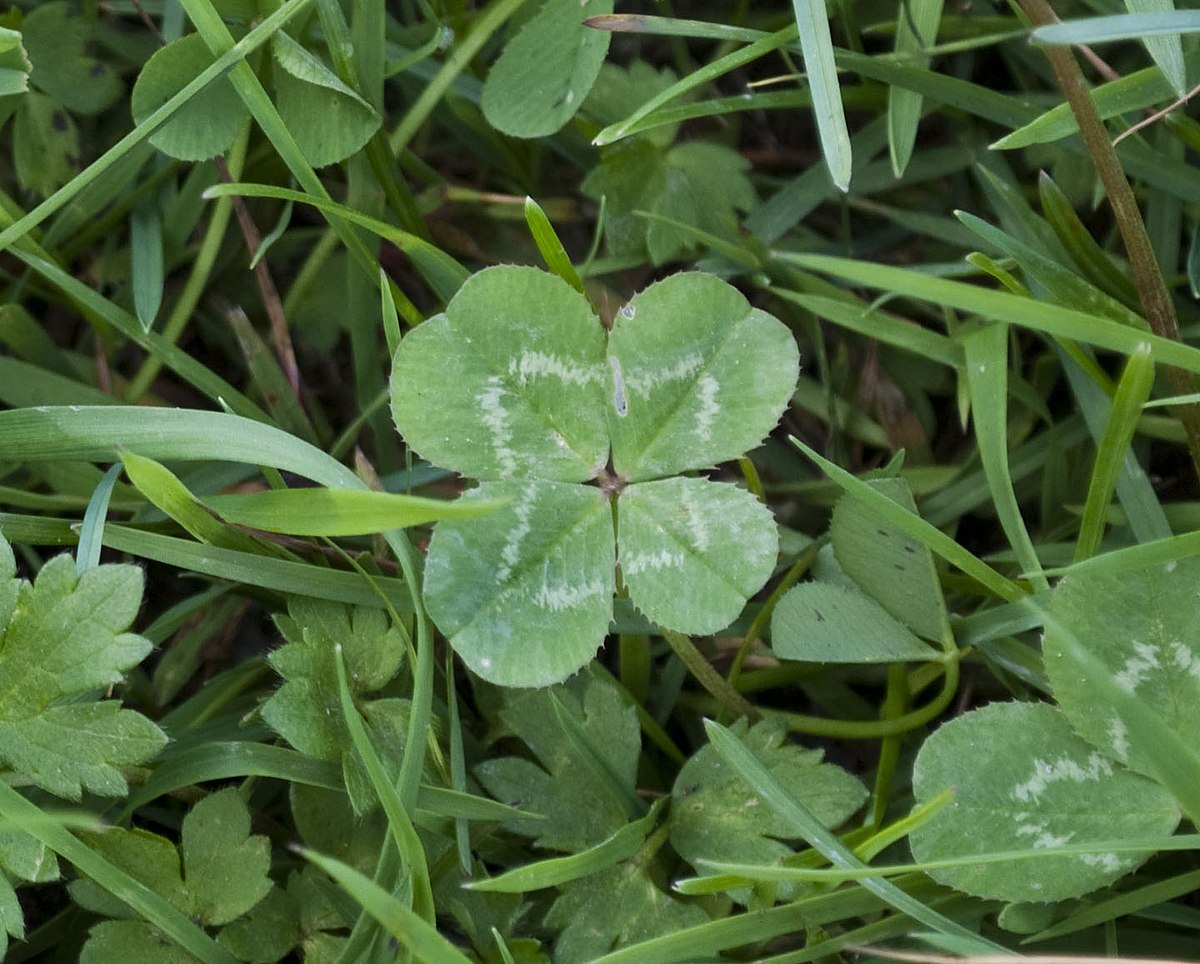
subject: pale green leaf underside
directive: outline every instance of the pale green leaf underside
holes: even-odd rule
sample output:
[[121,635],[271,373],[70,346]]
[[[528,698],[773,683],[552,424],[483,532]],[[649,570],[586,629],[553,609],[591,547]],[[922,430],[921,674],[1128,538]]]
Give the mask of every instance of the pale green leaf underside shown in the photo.
[[[855,496],[848,494],[839,499],[831,520],[830,535],[836,558],[848,576],[887,611],[916,634],[926,639],[941,640],[948,631],[946,608],[930,550],[887,523]],[[916,505],[906,482],[900,479],[880,479],[867,483],[909,511],[916,512]]]
[[749,596],[760,588],[773,570],[778,550],[778,534],[771,513],[749,493],[732,485],[693,478],[673,478],[631,485],[620,494],[618,505],[619,528],[618,539],[622,575],[632,600],[648,617],[668,628],[694,634],[718,632],[737,618]]
[[860,591],[831,583],[813,582],[795,586],[779,601],[772,618],[772,650],[779,658],[830,663],[869,663],[933,659],[938,655],[872,599]]
[[[1192,557],[1145,569],[1118,573],[1088,572],[1065,576],[1053,593],[1050,609],[1057,622],[1085,641],[1090,654],[1103,664],[1118,687],[1154,713],[1184,741],[1191,743],[1200,729],[1200,643],[1196,628],[1200,621],[1200,559]],[[1141,749],[1142,740],[1152,738],[1141,733],[1137,722],[1126,718],[1119,706],[1097,700],[1086,670],[1078,665],[1074,651],[1048,623],[1044,641],[1046,672],[1053,691],[1071,724],[1086,739],[1139,772],[1155,773],[1155,765]]]
[[653,479],[734,459],[757,445],[775,425],[795,387],[799,366],[797,346],[787,328],[773,317],[752,307],[736,289],[711,275],[682,272],[643,290],[618,312],[609,339],[610,397],[607,409],[615,472],[628,481]]
[[463,499],[509,500],[509,504],[488,516],[468,521],[446,520],[439,524],[431,540],[425,571],[425,595],[429,612],[465,663],[479,676],[501,685],[542,686],[565,679],[592,659],[611,622],[615,559],[609,503],[598,488],[548,482],[489,482],[466,494]]
[[604,359],[604,331],[584,298],[561,279],[530,267],[500,266],[477,273],[462,286],[443,314],[424,322],[403,340],[395,356],[392,379],[392,411],[398,429],[412,447],[431,462],[475,478],[496,479],[523,477],[576,482],[592,479],[607,463],[608,445],[603,407],[608,403],[608,367]]
[[[226,78],[219,78],[182,108],[161,128],[149,138],[152,145],[172,157],[187,161],[206,160],[229,149],[247,115],[246,109]],[[134,121],[140,123],[211,64],[214,58],[200,34],[190,34],[156,51],[145,64],[133,90],[131,104]]]
[[583,24],[584,18],[613,12],[613,0],[582,0],[578,2],[548,0],[507,44],[491,70],[483,87],[482,107],[487,120],[495,127],[512,136],[530,138],[548,135],[558,131],[579,109],[597,77],[607,52],[611,36],[609,31],[590,29]]
[[[919,862],[1005,851],[1041,849],[1063,845],[1171,833],[1179,822],[1179,811],[1167,790],[1121,767],[1080,739],[1061,712],[1046,704],[1002,703],[975,710],[944,725],[923,744],[914,766],[914,791],[918,805],[953,787],[954,801],[910,835],[913,856]],[[1139,865],[1144,856],[1103,853],[1039,858],[1037,862],[973,865],[929,872],[939,882],[977,896],[1012,901],[1054,901],[1075,898],[1113,882]]]

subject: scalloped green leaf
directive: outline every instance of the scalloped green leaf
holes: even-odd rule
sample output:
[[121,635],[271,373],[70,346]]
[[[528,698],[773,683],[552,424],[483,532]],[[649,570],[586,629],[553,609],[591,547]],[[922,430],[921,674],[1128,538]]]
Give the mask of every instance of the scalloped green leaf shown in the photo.
[[508,42],[484,82],[481,107],[489,123],[506,134],[524,139],[554,134],[578,111],[594,83],[604,61],[611,38],[610,31],[590,29],[582,23],[587,17],[613,13],[613,0],[581,0],[575,3],[548,0]]
[[[804,838],[802,831],[772,807],[763,804],[749,784],[727,765],[711,743],[698,750],[680,770],[672,789],[671,844],[678,853],[703,872],[702,861],[731,861],[745,863],[774,863],[794,852],[783,840]],[[785,743],[786,725],[781,719],[767,719],[748,729],[744,720],[737,723],[731,729],[789,791],[810,810],[823,827],[837,827],[859,809],[868,795],[859,779],[835,765],[822,762],[823,752]]]
[[[185,161],[206,160],[224,152],[230,147],[248,114],[246,109],[226,78],[222,77],[207,86],[200,96],[195,97],[149,138],[151,143],[168,156]],[[131,107],[135,123],[140,123],[210,65],[215,59],[201,36],[193,32],[157,50],[145,64],[134,86],[131,99]]]
[[459,655],[476,674],[497,684],[513,686],[544,686],[564,679],[584,666],[594,656],[607,631],[612,615],[615,555],[609,502],[599,488],[534,480],[534,482],[485,482],[463,499],[506,500],[509,504],[482,519],[442,521],[433,533],[426,562],[424,587],[428,611]]
[[799,363],[797,347],[788,329],[770,314],[751,307],[741,292],[714,276],[682,272],[657,283],[638,294],[617,313],[609,340],[610,397],[607,409],[614,469],[624,480],[639,481],[711,466],[737,457],[759,444],[778,421],[795,387]]
[[411,447],[431,462],[480,479],[532,478],[580,483],[596,476],[609,459],[605,411],[609,378],[604,356],[604,330],[584,297],[559,278],[529,267],[500,266],[483,270],[466,281],[442,314],[423,323],[405,337],[395,355],[392,378],[392,410],[396,425]]
[[831,663],[874,663],[935,659],[939,655],[862,591],[831,583],[811,582],[795,586],[779,600],[772,617],[771,646],[776,656],[786,659]]
[[[913,856],[919,862],[1011,851],[1035,852],[1060,846],[1170,834],[1180,821],[1179,808],[1167,790],[1109,760],[1076,734],[1064,714],[1044,703],[997,703],[969,713],[941,726],[922,746],[914,763],[913,788],[919,806],[951,787],[955,790],[953,801],[910,835]],[[1054,901],[1075,898],[1112,883],[1141,864],[1148,855],[1102,852],[1094,854],[1067,854],[1001,863],[974,864],[928,871],[936,881],[976,896],[1007,901]]]
[[1144,729],[1140,721],[1117,701],[1098,700],[1092,673],[1079,662],[1078,653],[1056,626],[1061,625],[1086,643],[1088,654],[1103,667],[1117,687],[1190,746],[1200,730],[1200,643],[1196,633],[1200,612],[1196,589],[1200,581],[1200,559],[1191,557],[1144,569],[1118,572],[1086,571],[1065,576],[1053,591],[1049,611],[1056,619],[1047,624],[1043,646],[1047,678],[1062,710],[1082,737],[1138,772],[1154,775],[1158,769],[1146,746],[1157,737]]
[[666,627],[690,634],[715,633],[736,620],[748,597],[762,587],[774,567],[778,550],[778,533],[770,511],[752,495],[734,485],[695,478],[680,477],[629,485],[618,497],[618,544],[622,575],[633,603],[648,617]]

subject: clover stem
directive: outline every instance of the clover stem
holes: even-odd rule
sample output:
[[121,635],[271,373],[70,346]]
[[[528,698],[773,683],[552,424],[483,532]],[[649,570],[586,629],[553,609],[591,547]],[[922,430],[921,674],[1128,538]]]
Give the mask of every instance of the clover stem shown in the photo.
[[752,722],[757,722],[761,717],[759,711],[721,676],[702,653],[696,647],[689,636],[663,628],[662,634],[675,654],[681,659],[695,678],[718,702],[722,707],[727,709],[737,717],[746,717]]

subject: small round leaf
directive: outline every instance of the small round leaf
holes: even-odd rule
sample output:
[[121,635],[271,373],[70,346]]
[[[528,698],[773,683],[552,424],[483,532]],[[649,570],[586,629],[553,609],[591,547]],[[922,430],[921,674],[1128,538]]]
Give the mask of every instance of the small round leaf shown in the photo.
[[795,388],[798,372],[798,351],[789,330],[773,316],[751,307],[739,291],[714,276],[681,272],[643,290],[617,313],[609,341],[613,403],[607,406],[615,470],[624,480],[639,481],[710,466],[738,457],[757,445],[776,424]]
[[[1170,834],[1179,822],[1179,810],[1167,790],[1109,760],[1076,735],[1065,717],[1052,705],[1014,702],[988,705],[945,724],[923,743],[914,764],[913,787],[918,804],[925,803],[948,788],[955,788],[954,800],[911,835],[912,852],[918,862],[1013,851],[1033,852],[1063,846]],[[1049,856],[998,863],[981,863],[928,871],[936,881],[976,896],[1007,901],[1054,901],[1071,899],[1112,883],[1144,862],[1146,855],[1105,852]]]
[[583,22],[587,17],[613,12],[613,0],[583,0],[577,3],[549,0],[510,40],[489,73],[483,89],[481,106],[488,121],[496,128],[514,137],[531,138],[554,134],[577,112],[590,90],[605,59],[611,36],[609,31],[588,28]]
[[[176,113],[172,118],[150,137],[150,142],[164,153],[179,160],[192,161],[205,160],[222,153],[230,147],[247,115],[246,109],[226,78],[222,77],[214,81]],[[212,64],[214,58],[200,34],[189,34],[163,47],[153,54],[142,69],[132,93],[131,106],[135,122],[140,123]]]
[[736,620],[748,598],[762,586],[773,570],[778,550],[778,533],[770,512],[749,493],[730,484],[683,477],[630,485],[619,495],[618,543],[622,574],[632,600],[646,616],[665,627],[685,633],[714,633]]
[[527,478],[579,482],[593,478],[607,463],[608,447],[604,410],[608,371],[604,358],[604,331],[584,297],[559,278],[529,267],[503,266],[481,270],[463,285],[442,314],[425,322],[404,338],[393,361],[392,410],[396,425],[411,447],[433,463],[479,479]]
[[562,681],[584,666],[595,654],[609,628],[615,586],[613,533],[609,501],[597,487],[545,482],[489,482],[465,494],[463,500],[508,501],[506,506],[480,519],[440,521],[431,540],[425,570],[425,598],[430,615],[462,659],[477,675],[503,686],[543,686]]

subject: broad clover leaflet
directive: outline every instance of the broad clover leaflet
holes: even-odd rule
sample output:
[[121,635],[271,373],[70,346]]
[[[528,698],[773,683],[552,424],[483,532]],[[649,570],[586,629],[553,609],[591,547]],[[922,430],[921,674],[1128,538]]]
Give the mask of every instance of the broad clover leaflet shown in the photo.
[[425,598],[431,616],[473,672],[502,685],[542,687],[565,679],[592,659],[611,623],[617,561],[631,599],[651,620],[684,633],[713,633],[727,626],[771,574],[778,550],[778,535],[770,512],[749,493],[731,484],[680,475],[738,457],[761,441],[775,425],[793,392],[798,373],[798,351],[786,327],[717,277],[698,273],[676,274],[642,291],[618,312],[608,333],[583,295],[554,275],[528,267],[498,266],[473,275],[440,314],[411,331],[396,351],[392,380],[392,411],[398,429],[416,453],[435,463],[482,481],[462,498],[500,500],[506,505],[481,519],[440,521],[434,531],[425,568]]

